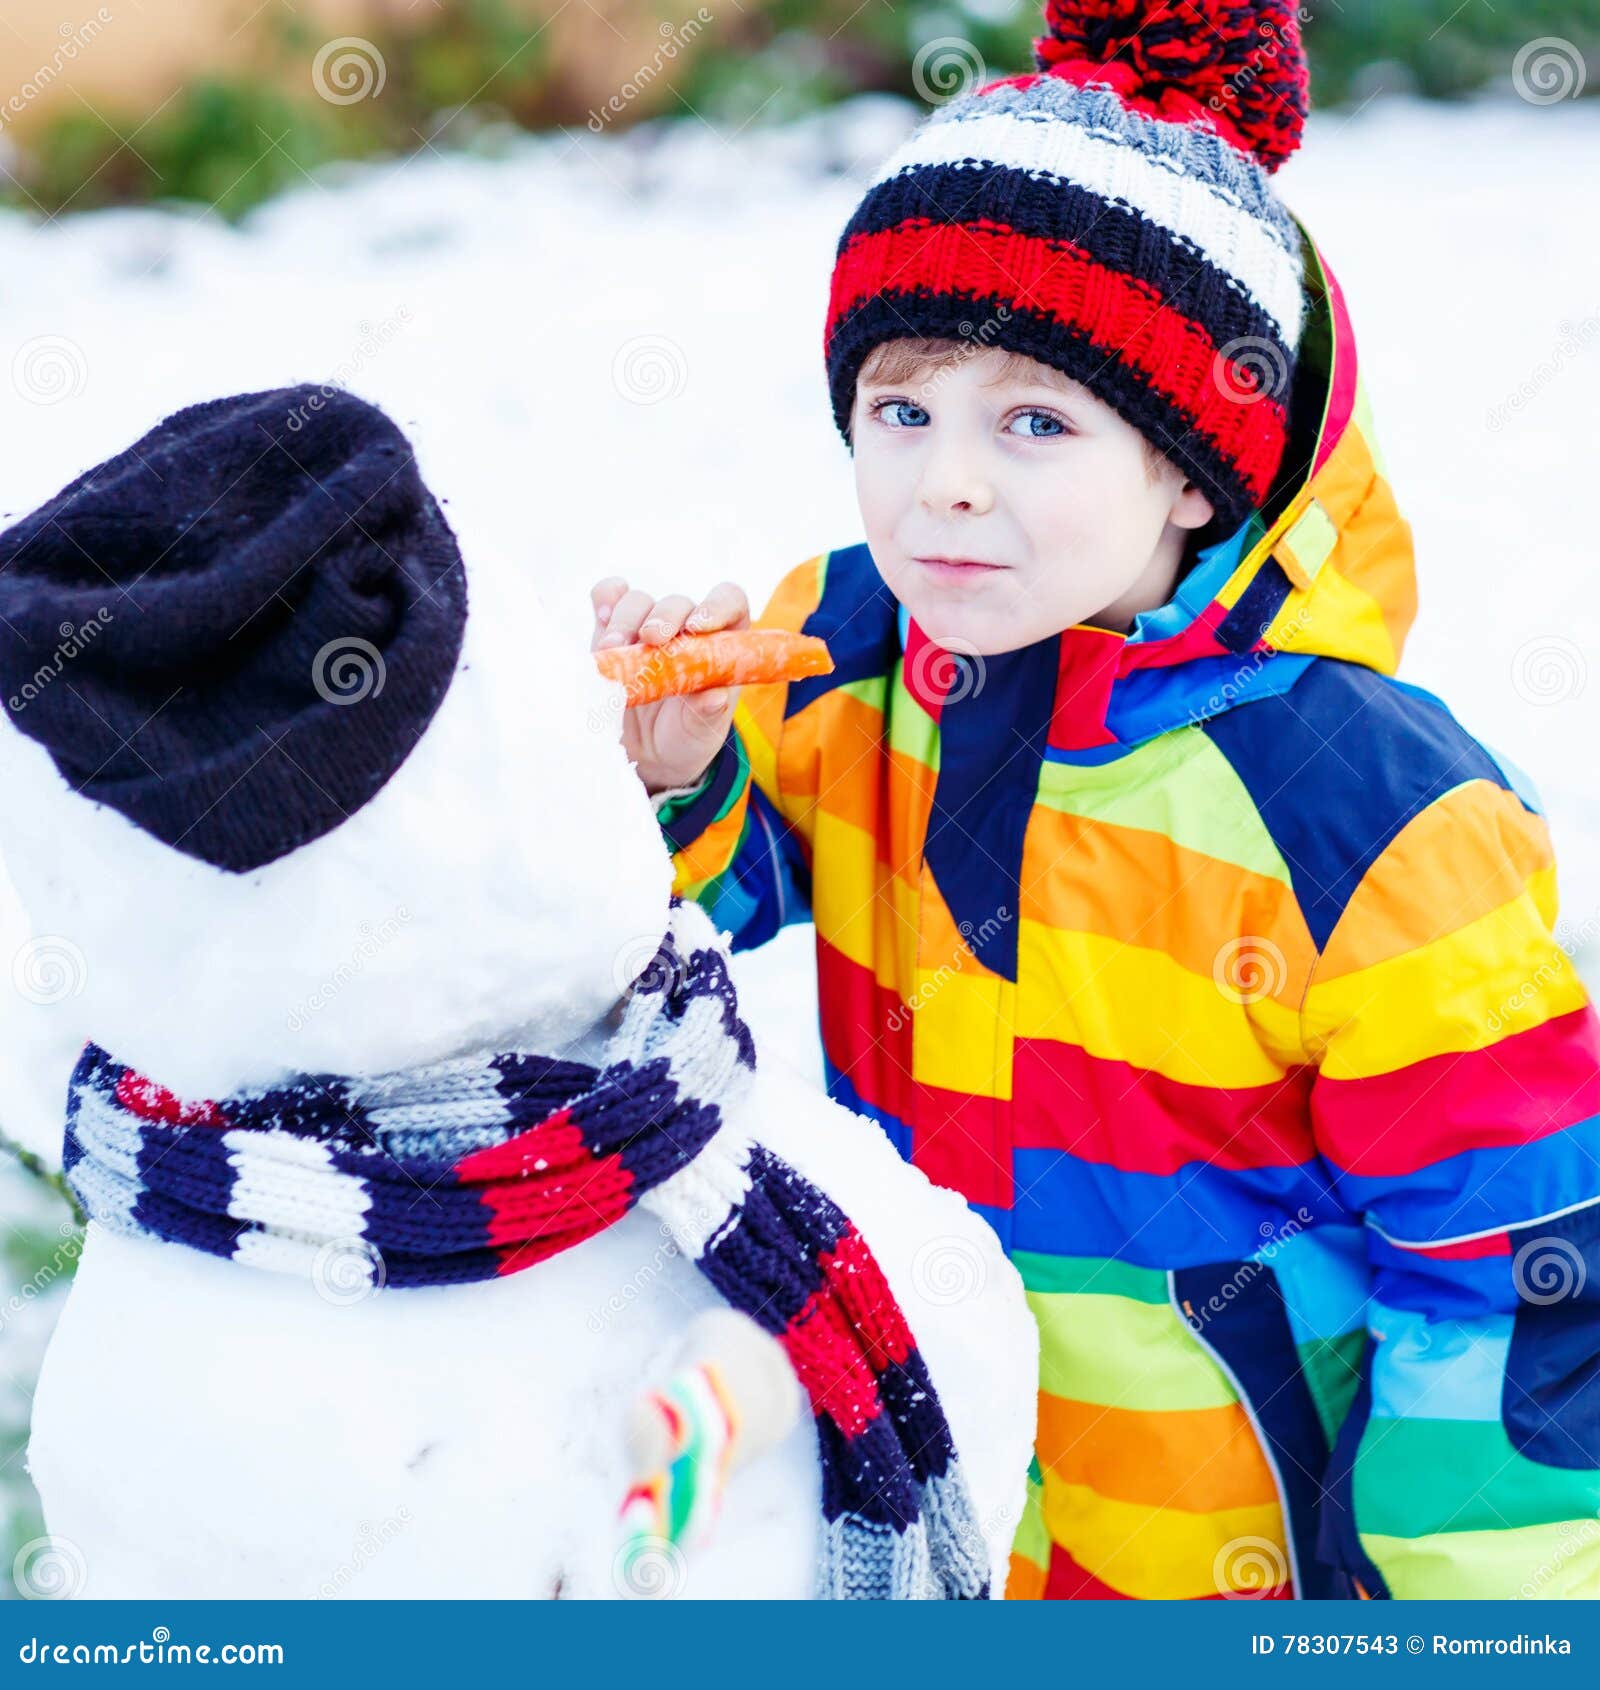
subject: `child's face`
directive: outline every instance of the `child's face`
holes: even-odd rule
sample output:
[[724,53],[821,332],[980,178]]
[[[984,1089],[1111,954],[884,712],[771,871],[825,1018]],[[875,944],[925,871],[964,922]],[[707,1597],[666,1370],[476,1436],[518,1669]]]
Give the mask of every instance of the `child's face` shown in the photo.
[[[1140,432],[1086,389],[1048,366],[990,347],[964,347],[959,359],[893,384],[874,378],[870,359],[858,384],[851,429],[858,498],[869,548],[885,582],[930,638],[950,649],[984,655],[1014,650],[1085,621],[1126,631],[1135,612],[1165,603],[1178,575],[1187,533],[1212,519],[1211,505],[1166,458],[1150,469]],[[997,567],[961,567],[963,560]]]

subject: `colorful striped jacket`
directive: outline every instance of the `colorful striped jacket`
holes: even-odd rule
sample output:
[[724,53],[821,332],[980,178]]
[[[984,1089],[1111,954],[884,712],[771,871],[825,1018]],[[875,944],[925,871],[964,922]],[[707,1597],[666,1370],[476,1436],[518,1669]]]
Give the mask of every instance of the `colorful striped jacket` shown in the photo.
[[826,1081],[835,1098],[877,1120],[904,1154],[990,1219],[1023,1277],[1043,1335],[1036,1458],[1007,1593],[1023,1596],[1600,1596],[1600,1025],[1554,930],[1557,896],[1549,834],[1527,780],[1470,736],[1435,697],[1391,678],[1415,608],[1412,546],[1378,453],[1340,288],[1307,236],[1309,320],[1292,403],[1291,477],[1230,541],[1206,549],[1173,598],[1122,635],[1084,626],[980,663],[939,651],[886,592],[863,544],[806,561],[783,579],[762,621],[824,636],[837,664],[830,676],[743,690],[728,741],[701,785],[659,806],[678,882],[747,948],[791,921],[815,920]]

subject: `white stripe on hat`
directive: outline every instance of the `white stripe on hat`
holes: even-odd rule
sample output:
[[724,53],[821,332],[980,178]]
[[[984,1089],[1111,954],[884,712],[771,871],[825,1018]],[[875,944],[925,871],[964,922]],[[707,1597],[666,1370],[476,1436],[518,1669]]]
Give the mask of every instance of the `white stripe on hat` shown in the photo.
[[1259,308],[1268,314],[1291,349],[1299,344],[1304,305],[1298,262],[1260,218],[1250,215],[1205,182],[1157,162],[1138,147],[1092,134],[1082,125],[1058,119],[992,114],[925,124],[910,137],[873,178],[872,187],[917,169],[946,165],[1011,168],[1071,183],[1133,208],[1170,233],[1192,244],[1224,273],[1233,277]]

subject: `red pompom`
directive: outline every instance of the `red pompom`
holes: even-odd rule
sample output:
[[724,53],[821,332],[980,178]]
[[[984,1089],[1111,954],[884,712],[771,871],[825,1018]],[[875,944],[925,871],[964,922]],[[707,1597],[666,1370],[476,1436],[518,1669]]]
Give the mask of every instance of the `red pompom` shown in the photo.
[[1308,105],[1308,75],[1300,33],[1298,7],[1290,0],[1045,0],[1046,34],[1033,42],[1037,68],[1080,84],[1097,83],[1111,86],[1130,108],[1173,121],[1205,121],[1273,172],[1298,148]]

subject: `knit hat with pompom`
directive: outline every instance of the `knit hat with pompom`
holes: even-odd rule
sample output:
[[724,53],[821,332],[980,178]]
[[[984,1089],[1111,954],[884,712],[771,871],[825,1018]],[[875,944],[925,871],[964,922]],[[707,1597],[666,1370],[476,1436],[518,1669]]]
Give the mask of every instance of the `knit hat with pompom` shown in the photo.
[[876,344],[901,337],[953,338],[1018,352],[1065,372],[1119,412],[1210,498],[1223,535],[1265,500],[1284,453],[1296,353],[1304,313],[1300,232],[1267,179],[1298,147],[1307,108],[1307,72],[1293,0],[1046,0],[1046,34],[1034,42],[1035,72],[992,80],[937,108],[877,174],[841,237],[833,277],[824,345],[835,421],[848,441],[858,373]]

